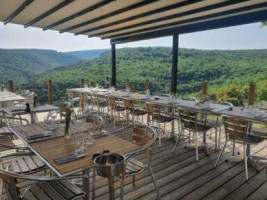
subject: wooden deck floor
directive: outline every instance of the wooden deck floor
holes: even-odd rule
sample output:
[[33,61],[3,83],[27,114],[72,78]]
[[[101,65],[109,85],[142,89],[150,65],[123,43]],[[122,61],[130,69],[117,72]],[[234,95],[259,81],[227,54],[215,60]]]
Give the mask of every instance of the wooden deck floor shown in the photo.
[[[259,164],[260,168],[259,172],[249,166],[249,181],[246,181],[245,176],[244,163],[242,159],[236,156],[234,160],[231,156],[231,146],[230,142],[226,152],[224,153],[222,161],[216,169],[213,167],[218,156],[218,152],[211,151],[210,155],[206,155],[200,149],[199,156],[199,161],[195,162],[195,149],[185,148],[185,144],[180,144],[177,148],[176,153],[171,153],[174,146],[174,140],[165,137],[162,142],[162,147],[158,147],[158,142],[153,145],[152,168],[155,175],[160,192],[163,200],[184,199],[192,200],[201,199],[209,200],[230,199],[236,200],[239,199],[249,199],[253,200],[258,199],[267,199],[267,184],[266,163]],[[125,200],[139,199],[146,200],[152,200],[157,199],[156,193],[147,169],[141,175],[137,176],[136,187],[132,187],[132,178],[130,177],[125,179],[124,196]],[[108,183],[106,179],[97,176],[96,189],[96,200],[103,200],[109,199],[108,190]],[[267,157],[267,141],[266,141],[252,148],[252,151],[255,156]],[[120,185],[117,181],[115,187],[116,187],[115,196],[119,200],[120,190]],[[145,161],[145,155],[140,155],[138,160]],[[23,189],[28,184],[20,184]],[[6,195],[3,195],[3,199],[6,199]],[[224,162],[226,158],[230,161]]]
[[[200,160],[196,163],[195,158],[195,150],[184,148],[184,145],[180,145],[177,149],[175,155],[172,151],[175,142],[169,139],[164,139],[160,149],[156,144],[154,147],[152,162],[153,169],[162,198],[166,200],[179,199],[186,199],[190,200],[199,199],[208,199],[212,200],[217,199],[267,199],[267,182],[266,184],[267,177],[264,164],[260,165],[260,172],[256,172],[252,167],[249,167],[249,182],[245,180],[244,164],[243,160],[238,158],[227,162],[222,161],[219,166],[215,169],[214,166],[218,153],[211,153],[208,157],[204,152],[200,152],[199,156]],[[150,178],[148,171],[146,171],[138,177],[135,188],[134,189],[130,178],[126,182],[124,199],[128,200],[133,199],[157,199],[157,196]],[[97,186],[96,195],[98,200],[103,200],[108,199],[108,195],[107,180],[100,179],[95,186]],[[252,148],[256,155],[265,155],[267,148],[267,141],[261,144]],[[224,154],[224,158],[231,158],[231,154],[229,151]],[[140,156],[140,160],[144,160],[144,156]],[[117,193],[119,196],[119,191],[117,188]],[[116,187],[120,187],[118,183]]]

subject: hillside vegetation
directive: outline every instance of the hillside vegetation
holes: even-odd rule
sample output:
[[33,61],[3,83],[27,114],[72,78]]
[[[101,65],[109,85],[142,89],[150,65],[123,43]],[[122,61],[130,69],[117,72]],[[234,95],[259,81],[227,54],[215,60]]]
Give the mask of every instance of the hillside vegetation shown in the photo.
[[[179,58],[178,93],[180,96],[189,95],[197,95],[201,88],[201,82],[205,80],[209,82],[210,93],[216,93],[218,100],[229,100],[238,105],[242,104],[244,96],[250,82],[253,81],[257,84],[257,96],[258,100],[267,100],[267,50],[257,50],[213,51],[190,49],[179,49]],[[117,82],[119,88],[124,88],[124,83],[126,79],[130,79],[136,91],[143,91],[145,78],[151,80],[151,91],[155,93],[168,93],[170,84],[171,72],[171,48],[158,47],[156,48],[126,48],[117,50]],[[106,52],[98,58],[88,61],[84,61],[65,67],[56,68],[42,74],[24,86],[28,88],[34,86],[36,90],[42,97],[46,101],[46,81],[51,78],[55,84],[55,96],[56,100],[62,100],[66,98],[65,93],[65,88],[78,87],[80,79],[84,78],[90,83],[98,83],[103,85],[106,77],[111,75],[111,57],[110,52]]]
[[70,55],[51,50],[24,49],[0,49],[0,68],[1,74],[0,79],[0,83],[6,83],[10,79],[12,79],[18,83],[20,82],[27,81],[35,76],[43,73],[48,70],[61,66],[63,66],[79,62],[82,59]]
[[66,52],[64,53],[68,54],[82,59],[89,60],[99,57],[102,54],[106,52],[110,51],[110,49],[97,49],[95,50],[89,50],[77,51]]

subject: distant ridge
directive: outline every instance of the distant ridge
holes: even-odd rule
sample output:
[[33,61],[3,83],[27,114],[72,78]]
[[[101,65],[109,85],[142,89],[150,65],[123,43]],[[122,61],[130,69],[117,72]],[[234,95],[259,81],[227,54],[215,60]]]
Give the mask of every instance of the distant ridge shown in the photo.
[[77,51],[65,52],[65,53],[82,59],[89,60],[96,58],[97,58],[104,53],[108,52],[111,50],[109,49],[97,49],[95,50],[87,50]]

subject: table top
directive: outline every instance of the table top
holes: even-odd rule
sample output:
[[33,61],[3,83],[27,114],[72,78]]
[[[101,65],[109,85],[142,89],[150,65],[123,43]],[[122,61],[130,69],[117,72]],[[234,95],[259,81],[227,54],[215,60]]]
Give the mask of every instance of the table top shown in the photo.
[[[44,133],[49,130],[47,129],[45,124],[43,123],[35,123],[37,124],[22,125],[10,127],[10,130],[26,143],[28,144],[40,141],[49,140],[60,137],[63,137],[64,135],[65,128],[65,124],[63,123],[58,124],[58,127],[54,130],[52,132],[51,136],[45,138],[30,140],[27,139],[28,136],[33,136],[41,134],[45,134]],[[71,123],[70,128],[71,128],[71,132],[76,133],[88,132],[89,129],[92,128],[92,125],[88,123],[83,123],[75,121],[74,123]]]
[[[72,139],[66,139],[63,137],[64,129],[64,124],[58,129],[53,137],[39,140],[31,141],[27,141],[27,136],[43,133],[44,129],[44,124],[39,123],[39,124],[24,125],[20,126],[11,127],[10,130],[27,144],[31,150],[37,154],[42,160],[45,163],[60,177],[65,176],[79,172],[89,168],[93,166],[92,156],[96,153],[100,153],[104,150],[108,150],[113,153],[116,153],[124,155],[135,151],[140,149],[140,146],[137,145],[122,138],[115,136],[108,135],[104,135],[96,139],[96,141],[85,150],[86,157],[84,158],[60,165],[56,164],[55,159],[69,154],[74,153],[77,146],[76,142]],[[74,134],[83,131],[83,129],[88,129],[88,127],[84,127],[86,123],[75,122],[72,126],[72,133]]]
[[245,109],[242,107],[231,107],[228,105],[210,103],[208,108],[204,103],[197,103],[194,101],[178,99],[170,100],[172,99],[161,99],[159,100],[155,100],[150,102],[151,104],[155,104],[168,107],[179,107],[187,109],[195,110],[195,111],[209,114],[222,115],[238,118],[250,121],[253,121],[263,123],[267,123],[267,113],[258,109]]
[[[15,115],[21,114],[20,115],[26,114],[30,114],[27,112],[26,111],[26,106],[13,106],[11,107],[6,107],[1,109],[4,111],[4,112],[14,116]],[[30,113],[37,113],[53,111],[59,110],[59,107],[58,107],[51,105],[40,105],[42,106],[32,107],[31,106],[31,111]]]
[[0,103],[8,102],[17,101],[23,101],[26,99],[20,95],[10,92],[0,92]]

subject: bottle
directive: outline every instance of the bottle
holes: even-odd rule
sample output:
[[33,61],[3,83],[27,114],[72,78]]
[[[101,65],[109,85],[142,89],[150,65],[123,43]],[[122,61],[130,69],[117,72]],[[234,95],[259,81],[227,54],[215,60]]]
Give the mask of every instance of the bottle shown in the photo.
[[31,112],[30,105],[29,103],[26,103],[26,112]]

